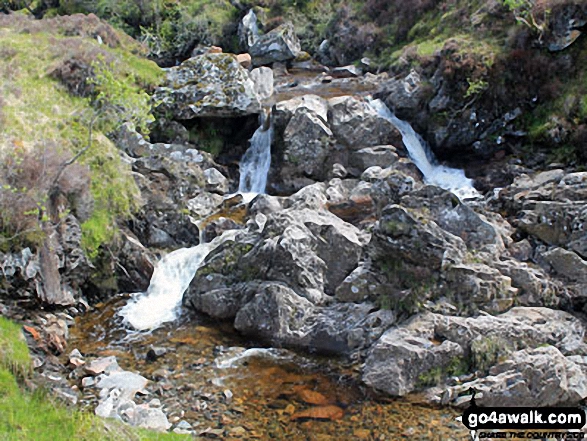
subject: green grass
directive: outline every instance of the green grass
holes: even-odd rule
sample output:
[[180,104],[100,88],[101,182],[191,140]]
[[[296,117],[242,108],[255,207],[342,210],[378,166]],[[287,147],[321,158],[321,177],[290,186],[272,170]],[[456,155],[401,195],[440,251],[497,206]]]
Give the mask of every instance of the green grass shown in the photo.
[[[0,95],[2,99],[0,134],[0,155],[7,154],[17,145],[41,157],[44,149],[57,149],[62,155],[71,156],[88,145],[90,121],[97,111],[91,104],[90,99],[72,95],[67,88],[51,75],[52,71],[69,59],[79,59],[89,63],[103,58],[108,62],[103,64],[112,71],[112,79],[107,86],[124,85],[113,91],[128,101],[127,114],[132,115],[136,103],[145,101],[142,89],[151,89],[161,82],[164,75],[163,71],[154,63],[134,54],[135,48],[120,46],[114,49],[88,38],[65,36],[54,33],[51,29],[44,29],[38,32],[22,32],[17,26],[0,26],[0,61]],[[129,217],[137,207],[139,193],[128,165],[122,163],[117,148],[99,129],[109,130],[118,126],[124,118],[120,115],[108,114],[101,117],[94,126],[91,148],[81,156],[78,162],[90,168],[90,191],[94,201],[94,209],[90,218],[83,226],[83,243],[88,253],[95,256],[101,244],[112,240],[116,232],[116,221]],[[119,102],[115,102],[117,109],[124,108]]]
[[31,394],[19,386],[17,379],[31,375],[29,352],[20,326],[0,316],[0,441],[17,441],[96,440],[148,441],[153,440],[170,441],[191,439],[186,436],[169,433],[159,433],[131,428],[113,420],[103,420],[92,415],[72,410],[52,401],[43,390]]

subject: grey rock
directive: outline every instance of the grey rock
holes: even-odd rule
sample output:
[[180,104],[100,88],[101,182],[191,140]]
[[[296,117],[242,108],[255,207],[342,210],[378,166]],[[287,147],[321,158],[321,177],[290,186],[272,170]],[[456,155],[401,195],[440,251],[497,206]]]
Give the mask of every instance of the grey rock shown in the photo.
[[254,84],[256,94],[261,102],[268,100],[273,94],[273,72],[271,68],[267,67],[260,67],[254,69],[250,72],[250,76]]
[[283,158],[284,164],[281,170],[282,179],[287,183],[294,177],[305,176],[320,180],[324,178],[326,173],[325,166],[325,161],[329,154],[331,142],[332,132],[317,113],[305,107],[299,107],[290,120],[284,132],[284,149]]
[[315,188],[315,193],[288,199],[292,206],[281,211],[267,213],[262,233],[244,232],[232,242],[228,242],[211,253],[197,273],[184,297],[184,302],[215,317],[232,318],[269,282],[283,285],[312,304],[319,305],[325,303],[336,288],[357,265],[368,236],[324,209],[308,208],[308,199],[318,195],[324,199],[324,190]]
[[257,17],[252,8],[249,11],[243,18],[239,24],[238,33],[239,41],[240,45],[243,50],[247,51],[254,45],[257,40],[259,36],[257,21]]
[[220,195],[204,191],[202,191],[193,198],[188,201],[187,205],[190,210],[196,218],[204,218],[208,216],[217,212],[223,201],[223,199]]
[[573,282],[587,282],[587,262],[574,252],[558,247],[541,255],[552,267],[556,273]]
[[108,375],[102,377],[95,386],[100,389],[113,390],[115,389],[120,391],[120,396],[124,398],[131,399],[139,392],[142,393],[146,393],[145,388],[148,382],[148,380],[140,375],[126,371],[119,371],[115,372],[112,372]]
[[115,372],[121,370],[116,360],[116,356],[111,356],[107,357],[104,357],[93,360],[85,365],[84,370],[89,374],[94,376],[98,375],[102,373],[108,373]]
[[[491,369],[489,376],[449,389],[445,403],[452,401],[449,397],[456,397],[461,393],[473,388],[479,392],[475,397],[477,405],[486,407],[495,406],[503,406],[505,402],[509,406],[576,406],[587,393],[587,377],[581,367],[563,355],[555,348],[551,346],[527,349],[513,353],[509,359]],[[466,401],[460,405],[469,405]]]
[[386,105],[397,115],[403,119],[411,120],[415,117],[425,98],[425,92],[420,75],[413,70],[405,77],[400,79],[394,78],[384,83],[382,87],[384,96],[390,97],[385,100]]
[[179,66],[171,68],[167,74],[167,85],[159,88],[155,91],[154,98],[159,103],[159,109],[172,115],[178,119],[191,119],[197,117],[213,116],[220,117],[231,117],[259,113],[261,108],[254,84],[248,73],[238,62],[235,56],[231,54],[214,53],[202,55],[188,59]]
[[305,348],[322,353],[347,353],[370,346],[394,321],[394,315],[389,311],[380,311],[372,312],[374,305],[366,304],[357,305],[353,304],[337,305],[330,307],[316,307],[310,302],[298,296],[291,290],[282,285],[272,284],[265,284],[260,292],[238,312],[235,321],[235,328],[245,334],[266,340],[276,344]]
[[300,42],[295,33],[294,25],[288,22],[259,37],[249,49],[249,52],[253,59],[253,65],[258,66],[268,64],[275,62],[285,61],[294,59],[300,53],[301,49]]
[[220,172],[216,169],[210,168],[203,171],[205,182],[205,190],[212,193],[216,193],[222,195],[226,194],[229,189],[229,183],[227,178]]
[[368,147],[352,152],[350,156],[349,165],[356,168],[361,172],[371,167],[376,166],[383,168],[388,167],[396,162],[399,158],[394,147],[389,145],[390,146],[380,146]]
[[446,369],[454,360],[464,357],[464,350],[459,344],[446,340],[439,344],[434,342],[434,315],[415,317],[406,324],[389,330],[377,341],[370,351],[363,369],[362,380],[369,386],[394,396],[403,396],[420,387],[424,377],[431,371],[437,369]]
[[361,69],[353,65],[348,65],[346,66],[338,67],[331,69],[331,75],[335,78],[353,78],[361,76],[363,73]]
[[[528,354],[544,354],[543,358],[535,359],[542,371],[546,365],[547,355],[560,355],[554,358],[556,363],[566,363],[564,355],[585,355],[587,347],[583,341],[585,329],[579,320],[566,312],[543,308],[528,308],[518,307],[498,316],[483,315],[469,318],[428,313],[416,316],[400,326],[388,330],[371,348],[363,369],[362,379],[367,385],[394,395],[404,395],[425,386],[424,382],[431,372],[441,381],[446,380],[452,368],[459,365],[468,365],[486,372],[491,376],[504,371],[504,364],[515,373],[516,368],[507,362],[500,364],[500,360],[509,357],[517,361],[521,360],[517,351],[524,351]],[[495,387],[503,400],[509,376],[496,380],[490,379],[488,384]],[[459,394],[471,387],[484,390],[492,389],[482,380],[458,387]],[[546,383],[546,375],[539,381],[533,382],[532,387],[542,388]],[[458,394],[449,393],[443,399],[445,403],[457,398]],[[533,364],[528,362],[526,367],[520,367],[522,373]],[[554,399],[562,400],[557,392]],[[565,372],[563,367],[559,372]],[[534,376],[539,374],[530,372]]]
[[309,94],[293,98],[289,100],[281,101],[274,106],[272,113],[273,120],[277,131],[283,131],[296,111],[300,108],[306,108],[316,114],[321,119],[324,124],[328,124],[328,102],[324,99],[316,95]]
[[379,116],[377,112],[365,101],[351,96],[344,96],[340,97],[329,99],[329,120],[332,131],[337,139],[352,150],[359,150],[366,147],[391,144],[394,145],[403,145],[398,131],[389,121]]
[[138,405],[134,411],[132,419],[129,421],[131,425],[151,430],[163,432],[169,430],[172,425],[168,420],[164,412],[159,408],[152,408],[147,405]]

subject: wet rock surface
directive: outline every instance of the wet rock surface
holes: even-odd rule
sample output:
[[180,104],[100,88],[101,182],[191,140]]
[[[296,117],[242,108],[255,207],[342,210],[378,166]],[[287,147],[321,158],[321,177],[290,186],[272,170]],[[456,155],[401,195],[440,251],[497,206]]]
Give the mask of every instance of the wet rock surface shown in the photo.
[[[302,439],[308,436],[331,439],[334,432],[340,437],[378,438],[382,436],[393,438],[416,432],[422,441],[440,432],[449,440],[464,440],[468,433],[453,420],[457,412],[427,407],[416,397],[393,401],[382,401],[356,386],[356,369],[333,359],[329,363],[282,349],[265,349],[251,346],[227,327],[219,327],[202,317],[191,316],[174,325],[166,325],[152,333],[133,334],[121,327],[115,313],[122,298],[100,308],[100,320],[79,320],[72,330],[71,346],[76,346],[88,361],[104,359],[104,354],[112,353],[102,365],[116,359],[116,367],[109,375],[101,374],[105,380],[112,376],[129,375],[140,380],[137,384],[122,383],[131,394],[146,382],[143,393],[136,393],[131,401],[115,388],[103,393],[95,384],[83,386],[91,376],[84,372],[79,377],[74,369],[70,384],[81,388],[80,403],[85,408],[115,411],[118,417],[130,424],[157,429],[168,427],[170,431],[204,437],[221,437],[240,439]],[[138,347],[164,347],[169,350],[156,360],[148,362],[144,355],[128,349]],[[393,426],[384,422],[394,417]],[[140,372],[142,376],[135,376],[134,371]]]

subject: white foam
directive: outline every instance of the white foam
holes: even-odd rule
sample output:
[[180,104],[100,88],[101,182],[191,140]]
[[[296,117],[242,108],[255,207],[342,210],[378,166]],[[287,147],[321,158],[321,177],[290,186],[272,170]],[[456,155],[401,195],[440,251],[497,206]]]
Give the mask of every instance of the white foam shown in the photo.
[[261,193],[265,193],[267,181],[271,160],[271,146],[273,133],[273,129],[271,125],[265,130],[265,125],[263,120],[258,128],[255,132],[250,141],[250,146],[241,159],[239,168],[240,172],[239,188],[238,192],[244,195],[249,194],[255,195]]
[[410,158],[422,173],[426,183],[440,187],[450,191],[454,193],[462,199],[475,198],[479,196],[479,194],[473,185],[473,181],[466,176],[463,170],[453,168],[439,164],[425,141],[416,133],[408,122],[398,119],[384,103],[380,99],[370,101],[371,106],[377,111],[379,115],[391,122],[399,131],[402,135],[402,139],[408,151]]
[[129,324],[134,328],[141,331],[154,329],[166,322],[173,321],[178,317],[183,296],[195,275],[209,253],[225,241],[233,239],[237,231],[229,230],[209,243],[203,243],[191,248],[182,248],[168,254],[158,262],[153,273],[148,290],[144,293],[136,293],[133,298],[123,307],[119,313],[125,320]]

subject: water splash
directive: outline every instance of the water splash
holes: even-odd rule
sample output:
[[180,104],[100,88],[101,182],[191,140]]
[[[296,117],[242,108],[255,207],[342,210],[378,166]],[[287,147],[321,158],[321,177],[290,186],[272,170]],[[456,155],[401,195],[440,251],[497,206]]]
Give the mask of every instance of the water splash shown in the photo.
[[408,122],[398,119],[384,103],[380,99],[370,100],[371,106],[377,111],[379,115],[391,122],[399,131],[402,135],[402,139],[408,151],[410,158],[422,173],[426,183],[440,187],[450,191],[463,199],[469,199],[479,197],[479,194],[473,185],[473,181],[466,176],[463,170],[452,168],[438,163],[432,152],[426,142],[416,133]]
[[230,230],[208,243],[201,243],[195,247],[179,249],[168,254],[157,263],[148,288],[145,293],[138,293],[119,312],[123,319],[135,329],[143,331],[155,329],[164,323],[175,320],[178,316],[183,296],[195,275],[209,253],[226,241],[233,240],[237,232],[236,230]]
[[240,164],[240,179],[238,192],[244,194],[249,193],[256,194],[265,193],[267,178],[269,172],[271,160],[271,147],[273,132],[273,128],[270,122],[270,115],[262,113],[261,116],[261,122],[260,126],[255,132],[250,141],[250,146],[242,157]]

